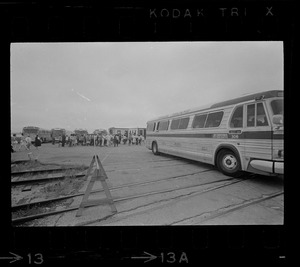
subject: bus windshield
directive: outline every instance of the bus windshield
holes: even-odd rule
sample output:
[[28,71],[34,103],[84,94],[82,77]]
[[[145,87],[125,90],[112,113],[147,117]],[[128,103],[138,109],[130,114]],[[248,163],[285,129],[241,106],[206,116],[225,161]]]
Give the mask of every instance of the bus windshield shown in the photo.
[[274,100],[271,102],[271,106],[273,113],[273,115],[283,115],[283,100],[281,99],[276,99],[278,100]]
[[57,136],[63,135],[64,131],[63,133],[63,130],[61,130],[55,129],[57,130],[52,130],[52,135],[55,137],[59,137]]
[[23,128],[23,133],[26,134],[37,134],[38,132],[38,128]]

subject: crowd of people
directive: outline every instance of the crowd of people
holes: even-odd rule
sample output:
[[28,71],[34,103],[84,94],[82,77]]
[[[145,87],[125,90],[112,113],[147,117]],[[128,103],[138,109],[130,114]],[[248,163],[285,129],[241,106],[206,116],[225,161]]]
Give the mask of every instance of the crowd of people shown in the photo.
[[[97,146],[102,147],[107,146],[105,147],[113,146],[115,147],[121,144],[126,145],[140,145],[144,143],[144,136],[140,135],[133,134],[129,134],[129,136],[118,134],[99,134],[95,135],[80,135],[82,136],[76,135],[60,135],[57,142],[53,136],[52,139],[52,145],[58,143],[58,147],[62,147],[69,146],[69,147],[81,145],[82,146]],[[21,151],[22,149],[29,150],[31,149],[32,145],[37,149],[42,144],[41,140],[37,134],[33,142],[32,138],[29,135],[25,137],[23,134],[18,138],[14,133],[11,139],[11,152]]]
[[25,150],[30,150],[32,145],[33,145],[37,150],[40,145],[41,147],[41,140],[37,134],[35,138],[33,143],[32,140],[32,139],[29,135],[26,137],[22,134],[20,138],[16,137],[16,134],[13,134],[12,138],[11,136],[11,152],[14,152],[19,151],[23,148],[25,148]]
[[[113,146],[118,146],[118,145],[123,143],[124,145],[128,144],[129,145],[140,145],[145,142],[144,141],[144,137],[141,135],[130,134],[128,137],[125,135],[117,134],[111,135],[113,134],[99,134],[95,135],[76,135],[78,136],[72,135],[63,135],[59,136],[58,141],[58,146],[64,147],[65,146],[70,146],[68,147],[80,145],[83,146],[108,146],[106,147]],[[53,137],[52,142],[52,144],[55,144],[55,140]]]

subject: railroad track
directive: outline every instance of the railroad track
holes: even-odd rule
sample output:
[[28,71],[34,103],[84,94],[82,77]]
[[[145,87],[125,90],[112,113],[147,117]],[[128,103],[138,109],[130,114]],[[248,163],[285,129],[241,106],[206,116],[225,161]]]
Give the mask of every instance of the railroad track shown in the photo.
[[[250,179],[251,178],[245,178],[241,179],[237,178],[228,178],[220,180],[197,184],[162,190],[157,190],[137,195],[122,197],[114,198],[114,203],[119,202],[131,200],[139,198],[146,197],[159,194],[163,194],[191,188],[196,189],[207,185],[214,184],[223,183],[220,185],[214,186],[211,188],[205,189],[199,192],[187,193],[187,195],[196,194],[201,194],[227,186]],[[130,187],[145,185],[156,183],[164,182],[173,179],[178,179],[186,177],[205,172],[212,171],[211,169],[207,170],[181,175],[164,178],[159,180],[149,181],[134,183],[113,187],[110,188],[110,191],[119,190],[123,188]],[[49,199],[41,201],[18,205],[12,207],[12,211],[16,211],[21,209],[28,208],[35,206],[40,206],[55,202],[77,197],[84,195],[83,193],[76,194]],[[79,206],[73,206],[63,210],[46,212],[44,213],[21,217],[13,219],[11,223],[16,224],[44,217],[67,212],[75,210],[79,208]],[[99,189],[91,192],[92,194],[97,193],[103,191],[103,189]],[[150,205],[154,203],[149,203]]]
[[[68,175],[64,174],[63,171],[74,170],[77,168],[71,167],[60,168],[62,167],[59,168],[41,169],[31,170],[27,170],[15,172],[11,172],[11,185],[12,187],[22,185],[39,183],[52,181],[64,179],[71,176],[71,177],[76,178],[85,176],[86,175],[82,172],[76,173],[78,174]],[[34,176],[39,175],[39,174],[43,175],[47,174],[47,176],[45,177],[39,177],[30,179],[22,178],[22,176],[27,175],[28,175],[31,174]],[[55,173],[53,172],[57,172],[60,171],[60,173]]]
[[[51,175],[47,177],[41,178],[27,179],[23,179],[19,180],[11,181],[11,186],[23,185],[26,184],[33,184],[37,183],[46,182],[63,179],[67,178],[68,176],[61,174],[52,175],[54,174]],[[72,176],[72,177],[76,178],[85,176],[85,174],[76,174]]]
[[145,163],[148,167],[149,165],[149,163],[153,163],[168,162],[178,162],[178,163],[183,161],[187,164],[195,164],[195,162],[191,160],[186,159],[172,158],[162,158],[158,160],[148,160],[147,162],[143,161],[139,162],[136,161],[132,162],[126,162],[116,163],[118,162],[111,163],[107,163],[104,165],[103,163],[103,167],[108,167],[113,166],[124,165],[128,166],[130,164],[140,164],[138,165]]
[[11,175],[14,176],[26,174],[33,173],[31,174],[42,173],[49,172],[54,171],[52,172],[57,171],[65,171],[70,169],[74,169],[74,167],[67,167],[63,168],[59,167],[59,168],[40,169],[29,170],[17,171],[11,172]]
[[[240,203],[233,205],[229,205],[218,210],[211,212],[207,212],[195,215],[194,216],[173,222],[169,225],[172,225],[181,224],[185,222],[186,223],[193,220],[198,220],[196,224],[200,224],[213,219],[224,216],[232,212],[243,209],[249,206],[257,204],[262,202],[279,196],[284,194],[284,191],[280,191],[278,192],[266,195],[263,195],[260,197],[248,200],[246,200],[241,203]],[[209,214],[206,216],[204,215]]]
[[[194,175],[210,171],[212,170],[202,170],[204,171],[195,172],[182,175],[168,177],[161,179],[157,180],[153,180],[142,182],[138,182],[125,184],[119,186],[109,187],[110,191],[113,191],[121,189],[130,187],[139,186],[157,183],[160,182],[164,182],[169,180],[178,179],[185,177]],[[37,205],[50,203],[51,202],[59,201],[84,195],[85,193],[83,192],[79,193],[60,197],[56,198],[52,198],[40,201],[28,203],[24,203],[19,205],[15,205],[11,207],[13,211],[21,208],[26,208]],[[104,189],[99,189],[91,192],[91,194],[99,193],[104,191]]]
[[[157,207],[152,208],[132,214],[123,216],[122,218],[113,219],[114,223],[128,218],[134,216],[146,213],[154,210],[159,209],[163,206],[173,205],[175,201],[181,201],[195,196],[204,194],[213,191],[244,181],[243,179],[238,181],[234,181],[229,183],[223,184],[205,189],[198,192],[192,192],[166,199],[162,200],[158,200],[139,206],[119,212],[118,211],[118,215],[127,213],[136,210],[140,208],[144,208],[148,206],[152,206],[153,204],[167,202],[166,204],[163,204]],[[280,191],[272,194],[266,195],[256,199],[252,200],[246,200],[242,203],[237,204],[233,206],[227,207],[226,206],[224,210],[212,212],[211,216],[206,216],[201,222],[207,221],[227,214],[246,207],[271,199],[284,194],[284,191]],[[92,224],[96,223],[100,223],[113,216],[111,215],[99,219],[91,220],[87,222],[76,224],[76,226],[83,226]],[[169,224],[167,225],[177,225],[175,224],[181,225],[182,222],[187,221],[195,217],[203,215],[204,214],[199,214],[201,215],[196,215],[190,218],[186,218]]]

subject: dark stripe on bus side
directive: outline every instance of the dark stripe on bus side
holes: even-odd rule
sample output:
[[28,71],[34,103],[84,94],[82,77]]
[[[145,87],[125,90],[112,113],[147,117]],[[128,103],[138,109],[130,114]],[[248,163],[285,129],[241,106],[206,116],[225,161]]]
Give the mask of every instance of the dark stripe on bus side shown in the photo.
[[[173,133],[167,133],[163,134],[159,133],[152,133],[154,134],[147,133],[147,136],[152,137],[168,137],[189,138],[207,138],[228,139],[271,139],[272,137],[272,132],[270,131],[259,131],[251,132],[253,131],[249,131],[247,132],[243,132],[239,134],[218,133],[213,134],[211,133],[196,133],[198,134],[193,133],[187,134],[189,133],[177,133],[179,134]],[[284,135],[282,134],[273,134],[273,139],[283,139]],[[223,135],[225,137],[219,137]]]

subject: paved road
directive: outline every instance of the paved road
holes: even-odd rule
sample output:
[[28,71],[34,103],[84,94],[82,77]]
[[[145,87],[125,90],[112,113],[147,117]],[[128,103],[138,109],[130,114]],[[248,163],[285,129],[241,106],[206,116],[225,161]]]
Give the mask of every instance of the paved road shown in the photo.
[[[43,144],[39,150],[32,149],[32,153],[42,162],[47,163],[89,165],[94,154],[98,155],[108,177],[107,182],[114,200],[117,212],[113,215],[109,206],[98,206],[86,208],[81,217],[75,217],[76,211],[49,217],[44,219],[44,224],[49,226],[80,225],[216,225],[230,225],[283,224],[284,187],[282,178],[247,174],[239,179],[226,176],[216,170],[213,166],[166,155],[154,156],[152,152],[143,146],[135,146],[121,145],[117,147],[60,147],[49,144]],[[12,160],[19,160],[28,158],[27,151],[12,153]],[[90,199],[97,199],[106,197],[103,191],[90,195]],[[80,205],[82,197],[77,197],[70,206]],[[102,189],[101,182],[96,182],[92,190]],[[85,192],[90,177],[81,191]]]

